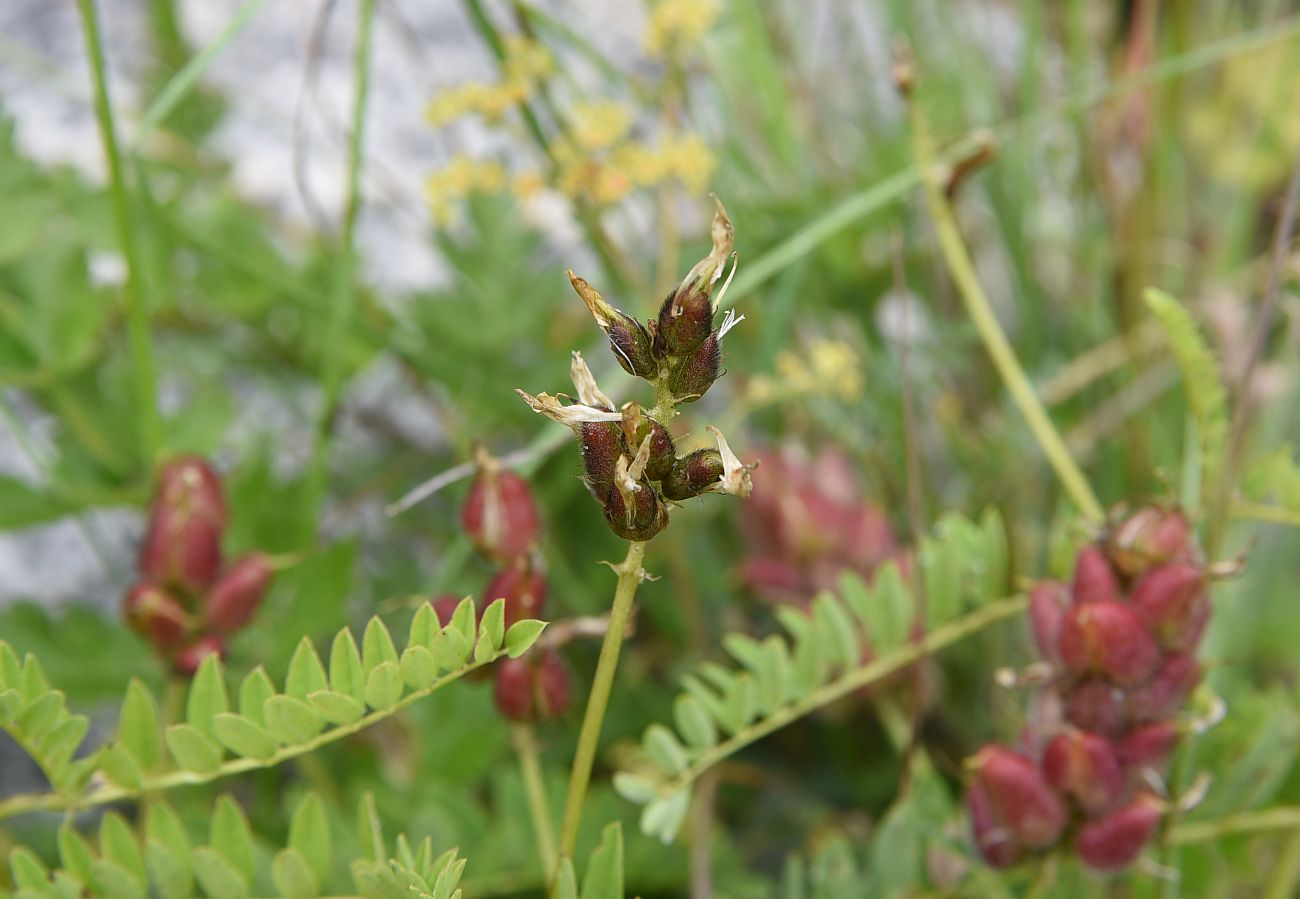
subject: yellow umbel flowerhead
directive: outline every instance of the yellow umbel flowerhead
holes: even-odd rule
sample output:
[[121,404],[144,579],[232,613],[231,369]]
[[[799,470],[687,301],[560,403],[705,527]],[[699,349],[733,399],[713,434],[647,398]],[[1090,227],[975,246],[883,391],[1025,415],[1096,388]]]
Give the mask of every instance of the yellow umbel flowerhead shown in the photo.
[[553,60],[548,50],[536,42],[522,37],[512,36],[506,40],[503,77],[495,82],[469,82],[442,91],[431,101],[426,110],[426,118],[432,125],[441,126],[469,114],[478,114],[491,121],[498,121],[511,109],[531,99],[541,81],[553,71]]
[[579,101],[570,108],[570,134],[577,145],[588,151],[597,151],[609,149],[626,137],[633,121],[633,112],[626,105],[611,101]]
[[502,190],[506,184],[506,174],[502,164],[492,160],[476,160],[466,155],[457,155],[445,167],[430,174],[426,181],[426,195],[435,221],[442,226],[450,225],[454,221],[459,202],[474,193],[494,193]]
[[721,11],[721,4],[716,0],[657,0],[651,7],[646,43],[647,53],[656,56],[663,56],[670,48],[680,51],[694,47],[716,21]]

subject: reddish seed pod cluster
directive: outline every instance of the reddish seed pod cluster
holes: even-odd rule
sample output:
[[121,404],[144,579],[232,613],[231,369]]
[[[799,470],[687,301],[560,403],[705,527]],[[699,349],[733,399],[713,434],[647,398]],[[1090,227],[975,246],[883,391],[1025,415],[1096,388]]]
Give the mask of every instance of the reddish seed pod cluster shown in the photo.
[[1037,706],[1058,711],[1036,716],[1025,736],[1025,752],[990,744],[970,760],[972,776],[967,798],[976,845],[986,862],[1004,868],[1069,838],[1082,863],[1099,871],[1115,871],[1130,865],[1150,840],[1163,814],[1164,802],[1153,791],[1181,734],[1174,718],[1202,678],[1195,653],[1210,616],[1206,567],[1186,517],[1177,509],[1153,504],[1123,518],[1078,553],[1071,583],[1041,582],[1030,592],[1028,618],[1034,641],[1044,661],[1057,672]]
[[[520,476],[501,467],[500,462],[480,448],[476,456],[477,473],[461,511],[461,525],[484,557],[500,566],[487,585],[483,595],[483,608],[500,598],[504,600],[504,619],[506,628],[521,620],[541,618],[549,589],[536,545],[541,531],[540,516],[528,483]],[[495,700],[500,713],[512,720],[538,722],[566,712],[570,701],[570,676],[556,652],[532,652],[518,659],[504,660],[495,666]],[[430,602],[445,627],[460,601],[455,596],[443,596]]]
[[179,674],[192,675],[205,655],[224,652],[224,638],[246,626],[258,608],[274,573],[267,555],[255,552],[236,559],[223,569],[221,541],[227,524],[227,509],[221,482],[215,470],[202,458],[186,455],[162,467],[138,564],[140,579],[124,597],[124,614],[130,627],[152,643]]

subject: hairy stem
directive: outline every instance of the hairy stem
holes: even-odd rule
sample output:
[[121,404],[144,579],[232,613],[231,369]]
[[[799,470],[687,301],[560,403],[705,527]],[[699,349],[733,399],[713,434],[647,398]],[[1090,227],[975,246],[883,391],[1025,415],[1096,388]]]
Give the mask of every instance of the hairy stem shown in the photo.
[[641,565],[645,550],[645,542],[632,541],[623,562],[614,568],[618,577],[608,628],[603,643],[581,727],[568,787],[561,834],[560,858],[572,857],[576,843],[583,805],[591,776],[600,735],[635,594],[643,574]]
[[936,165],[929,128],[920,100],[914,96],[909,104],[913,150],[921,175],[921,181],[944,259],[968,314],[975,326],[1002,380],[1066,491],[1085,518],[1099,522],[1105,517],[1102,507],[1043,407],[1000,325],[978,278],[943,187],[943,174]]
[[151,473],[161,446],[161,431],[156,398],[156,372],[150,337],[149,314],[146,303],[142,263],[126,177],[110,100],[100,26],[94,0],[77,0],[89,61],[92,80],[94,108],[108,169],[109,189],[114,225],[126,265],[124,292],[129,343],[133,365],[135,413],[138,417],[140,448],[144,470]]
[[555,865],[555,842],[534,731],[529,724],[517,724],[513,727],[512,739],[519,761],[531,818],[533,824],[543,876],[549,873]]

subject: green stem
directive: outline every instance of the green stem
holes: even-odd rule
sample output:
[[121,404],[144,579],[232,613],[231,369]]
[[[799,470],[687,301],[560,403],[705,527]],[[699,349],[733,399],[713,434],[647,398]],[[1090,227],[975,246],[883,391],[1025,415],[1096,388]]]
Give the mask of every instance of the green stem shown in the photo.
[[909,106],[913,150],[921,175],[921,181],[944,258],[967,312],[975,326],[1001,378],[1065,489],[1085,518],[1098,523],[1105,517],[1102,507],[1035,393],[992,309],[990,302],[979,281],[950,204],[944,193],[926,118],[919,98],[912,96]]
[[591,776],[601,731],[635,594],[644,573],[641,566],[645,550],[645,542],[634,541],[629,543],[628,552],[623,562],[614,568],[618,577],[608,628],[602,646],[579,736],[567,792],[560,842],[560,858],[572,857],[576,844],[583,806]]
[[1300,527],[1300,511],[1276,505],[1247,502],[1235,502],[1230,507],[1230,518]]
[[1275,864],[1275,871],[1266,894],[1266,899],[1292,899],[1296,894],[1296,887],[1300,880],[1300,829],[1291,832],[1287,839]]
[[358,31],[354,59],[354,98],[347,154],[346,199],[333,285],[332,303],[324,337],[322,378],[323,398],[314,441],[307,491],[305,533],[313,533],[323,497],[330,440],[343,382],[347,333],[356,301],[355,269],[355,231],[361,205],[360,177],[363,164],[364,134],[370,82],[370,62],[375,0],[362,0],[359,10]]
[[110,198],[115,230],[126,264],[126,282],[124,288],[129,345],[133,361],[135,402],[144,471],[151,473],[161,446],[161,431],[156,398],[156,372],[150,337],[149,313],[146,305],[142,263],[122,157],[119,146],[108,88],[100,25],[94,0],[77,0],[92,76],[94,110],[108,167]]
[[1013,596],[989,603],[965,616],[928,632],[924,637],[879,656],[867,665],[854,669],[815,690],[796,702],[777,710],[768,717],[738,730],[730,738],[700,753],[692,764],[659,788],[659,795],[666,797],[686,788],[706,771],[743,748],[805,716],[862,688],[892,675],[925,657],[962,640],[998,622],[1022,613],[1028,600],[1022,596]]
[[555,867],[555,841],[534,732],[529,724],[516,724],[512,731],[513,742],[519,761],[527,799],[534,829],[543,877]]
[[1167,842],[1176,845],[1210,842],[1228,836],[1284,830],[1300,830],[1300,806],[1279,806],[1266,809],[1237,813],[1216,820],[1179,825],[1171,833]]

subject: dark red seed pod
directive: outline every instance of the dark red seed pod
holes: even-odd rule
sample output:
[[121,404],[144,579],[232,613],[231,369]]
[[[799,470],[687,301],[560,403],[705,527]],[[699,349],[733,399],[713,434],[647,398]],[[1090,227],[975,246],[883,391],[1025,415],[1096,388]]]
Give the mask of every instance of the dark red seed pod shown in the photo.
[[1103,813],[1120,800],[1125,790],[1126,778],[1118,751],[1110,741],[1100,736],[1080,731],[1058,734],[1047,746],[1042,757],[1042,768],[1045,779],[1057,791],[1071,798],[1085,814],[1092,816]]
[[1015,843],[1009,830],[995,818],[987,790],[978,782],[972,782],[967,792],[966,799],[971,822],[973,841],[982,858],[993,868],[1005,869],[1014,865],[1022,856],[1021,847]]
[[659,311],[656,336],[666,355],[681,356],[689,354],[708,338],[713,329],[714,310],[709,290],[702,284],[684,284],[666,298]]
[[1159,667],[1147,682],[1133,690],[1128,697],[1128,708],[1131,719],[1136,722],[1145,722],[1161,720],[1171,717],[1182,707],[1201,679],[1201,667],[1194,657],[1188,654],[1171,654],[1164,657]]
[[584,480],[594,497],[603,502],[613,485],[615,469],[618,458],[628,452],[620,425],[615,422],[592,422],[581,424],[578,434],[584,470]]
[[219,577],[206,596],[203,607],[206,622],[215,632],[228,634],[242,629],[251,619],[260,605],[274,572],[266,555],[261,553],[252,553],[238,559]]
[[1152,505],[1137,510],[1114,527],[1107,538],[1107,550],[1113,564],[1127,577],[1135,577],[1153,566],[1176,561],[1196,561],[1198,554],[1190,523],[1181,510],[1171,507]]
[[1123,692],[1105,680],[1093,677],[1074,684],[1067,690],[1064,699],[1064,712],[1066,720],[1080,729],[1114,739],[1120,735],[1125,725],[1126,719],[1125,697]]
[[1186,563],[1172,563],[1150,569],[1137,580],[1130,594],[1131,604],[1161,646],[1178,651],[1185,651],[1195,648],[1209,619],[1210,607],[1204,573],[1199,567]]
[[533,679],[531,666],[525,658],[504,659],[496,664],[494,695],[494,700],[498,709],[505,718],[516,721],[531,721],[533,712]]
[[1150,676],[1159,662],[1159,650],[1135,611],[1116,602],[1100,601],[1071,607],[1063,617],[1058,642],[1061,659],[1066,668],[1077,674],[1101,674],[1122,687],[1140,683]]
[[637,448],[649,435],[650,441],[649,455],[645,469],[646,478],[653,481],[661,481],[669,475],[676,460],[676,453],[674,441],[665,427],[654,419],[644,418],[637,430],[636,437]]
[[1120,746],[1120,754],[1125,764],[1133,768],[1152,768],[1162,770],[1176,746],[1181,733],[1176,725],[1168,721],[1158,721],[1138,728],[1126,735]]
[[604,513],[607,523],[613,532],[622,539],[640,541],[649,540],[666,526],[668,518],[666,510],[649,484],[641,481],[638,490],[632,494],[632,510],[629,516],[627,504],[617,486],[611,489],[604,505]]
[[544,653],[537,664],[535,675],[535,688],[537,700],[537,712],[539,720],[548,720],[563,714],[569,709],[572,699],[571,678],[558,653],[552,650]]
[[1119,601],[1121,597],[1120,584],[1108,560],[1097,546],[1090,544],[1082,548],[1078,553],[1071,588],[1072,599],[1077,604],[1105,601]]
[[210,655],[225,656],[225,645],[223,640],[215,634],[204,634],[176,654],[172,661],[173,669],[179,674],[189,677],[195,674],[203,660]]
[[1067,816],[1064,805],[1048,785],[1036,765],[1028,758],[1002,746],[990,745],[983,748],[970,762],[974,775],[974,780],[985,793],[992,818],[1006,828],[1015,842],[1030,848],[1044,848],[1056,842],[1065,827]]
[[696,348],[689,355],[683,356],[677,364],[671,369],[669,377],[669,388],[675,398],[681,403],[694,402],[704,395],[720,375],[721,357],[721,345],[717,332],[711,334]]
[[182,507],[159,505],[154,508],[139,556],[139,571],[150,580],[191,593],[200,591],[209,585],[221,567],[221,528],[213,519]]
[[487,585],[484,594],[484,608],[498,598],[505,598],[505,624],[507,628],[522,619],[540,619],[544,608],[548,590],[547,582],[543,574],[535,569],[526,559],[499,571]]
[[1029,596],[1028,617],[1034,642],[1043,659],[1054,664],[1061,662],[1058,643],[1061,623],[1068,605],[1069,595],[1064,585],[1057,582],[1040,582],[1031,589]]
[[124,615],[130,628],[157,646],[164,649],[175,647],[183,642],[191,626],[191,619],[179,602],[162,588],[152,584],[136,584],[124,597]]
[[463,599],[453,594],[445,594],[429,601],[437,617],[440,627],[446,627],[450,622],[455,611]]
[[1149,793],[1140,793],[1130,803],[1102,818],[1085,823],[1078,833],[1075,844],[1078,856],[1085,865],[1100,871],[1116,871],[1126,867],[1134,861],[1151,838],[1163,812],[1161,800]]
[[637,377],[652,380],[658,375],[658,364],[652,346],[652,338],[644,326],[638,320],[616,309],[610,325],[606,330],[612,352],[625,371]]
[[661,485],[665,498],[676,501],[682,501],[697,496],[719,484],[724,472],[724,467],[721,455],[716,449],[708,448],[695,451],[675,461],[669,474],[663,480]]
[[529,484],[516,473],[500,469],[498,463],[484,456],[461,511],[461,525],[481,553],[498,562],[505,562],[528,553],[540,535],[540,519]]
[[227,520],[227,509],[220,477],[208,462],[200,457],[191,455],[177,458],[162,467],[158,475],[158,486],[153,502],[154,508],[163,507],[185,510],[208,520],[220,530],[224,528]]

